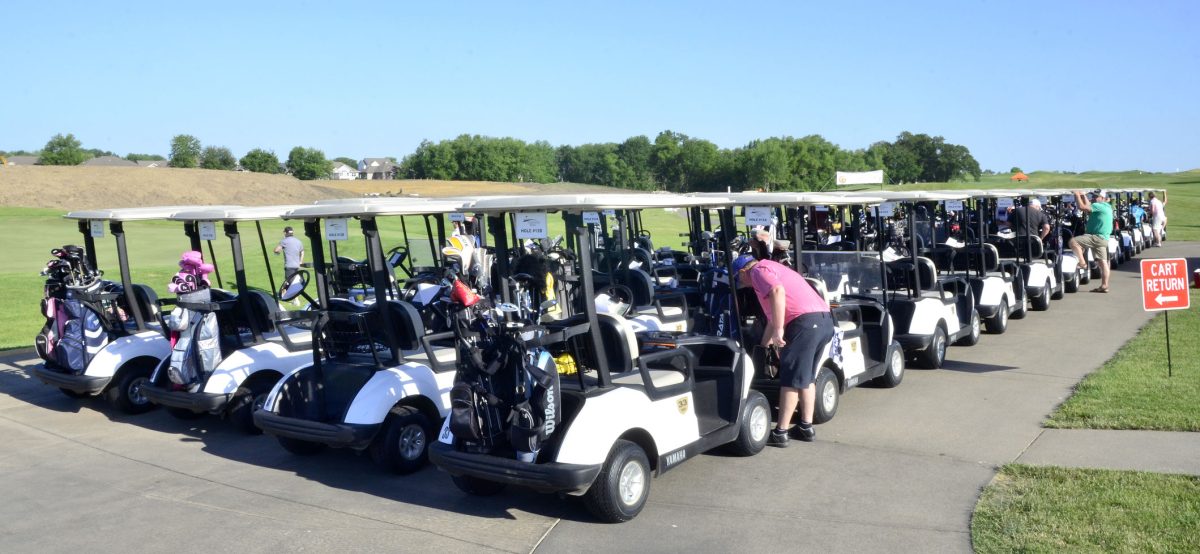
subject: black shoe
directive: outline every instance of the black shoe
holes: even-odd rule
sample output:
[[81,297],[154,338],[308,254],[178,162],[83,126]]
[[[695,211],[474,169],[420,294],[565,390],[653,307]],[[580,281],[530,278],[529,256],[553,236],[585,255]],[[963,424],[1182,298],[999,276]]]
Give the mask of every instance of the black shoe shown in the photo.
[[805,442],[813,442],[815,439],[815,430],[813,427],[803,428],[798,425],[791,429],[791,435],[798,440]]
[[781,448],[785,448],[789,446],[789,437],[786,431],[778,429],[773,429],[770,434],[767,441],[767,445],[773,446]]

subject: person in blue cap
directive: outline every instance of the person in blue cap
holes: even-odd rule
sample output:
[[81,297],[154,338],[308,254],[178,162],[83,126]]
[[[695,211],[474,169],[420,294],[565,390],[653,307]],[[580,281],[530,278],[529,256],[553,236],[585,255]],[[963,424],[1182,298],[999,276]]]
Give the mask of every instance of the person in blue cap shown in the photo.
[[753,289],[767,320],[761,344],[765,347],[779,347],[779,370],[780,388],[777,424],[768,439],[768,444],[777,447],[788,447],[790,421],[799,404],[801,419],[792,433],[797,439],[807,442],[815,440],[815,431],[812,426],[815,398],[815,378],[817,358],[822,348],[834,336],[835,328],[829,305],[801,275],[787,266],[771,260],[759,260],[748,254],[735,259],[733,266],[737,287]]

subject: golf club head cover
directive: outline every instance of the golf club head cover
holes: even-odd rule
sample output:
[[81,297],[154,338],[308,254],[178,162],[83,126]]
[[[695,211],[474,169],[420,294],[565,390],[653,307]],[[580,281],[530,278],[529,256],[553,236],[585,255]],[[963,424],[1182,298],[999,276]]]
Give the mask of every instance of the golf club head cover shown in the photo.
[[179,262],[180,270],[172,279],[167,289],[172,293],[181,294],[193,292],[211,287],[207,275],[214,271],[214,266],[203,261],[202,253],[197,251],[187,251],[182,254]]

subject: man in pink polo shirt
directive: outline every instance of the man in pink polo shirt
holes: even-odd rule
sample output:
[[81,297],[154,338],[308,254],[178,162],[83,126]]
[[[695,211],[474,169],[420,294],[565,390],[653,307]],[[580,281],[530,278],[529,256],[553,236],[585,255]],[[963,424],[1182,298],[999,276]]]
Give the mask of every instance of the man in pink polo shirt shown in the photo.
[[799,403],[801,420],[795,429],[796,439],[808,442],[815,440],[815,431],[812,426],[815,397],[814,381],[818,354],[836,332],[828,304],[797,272],[779,263],[769,260],[756,260],[752,255],[743,255],[735,260],[733,266],[739,287],[752,287],[767,318],[767,324],[761,344],[766,347],[776,346],[780,348],[780,389],[778,422],[767,443],[779,447],[788,447],[790,425],[793,412]]

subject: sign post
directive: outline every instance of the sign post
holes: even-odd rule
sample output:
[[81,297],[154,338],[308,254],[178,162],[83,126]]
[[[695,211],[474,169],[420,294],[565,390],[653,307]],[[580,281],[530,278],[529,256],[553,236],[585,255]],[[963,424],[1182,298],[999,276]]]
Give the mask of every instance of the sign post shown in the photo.
[[1173,375],[1169,336],[1169,310],[1189,309],[1190,305],[1190,296],[1188,286],[1187,260],[1182,258],[1141,260],[1141,278],[1143,305],[1145,312],[1164,311],[1165,328],[1168,363],[1168,377]]

